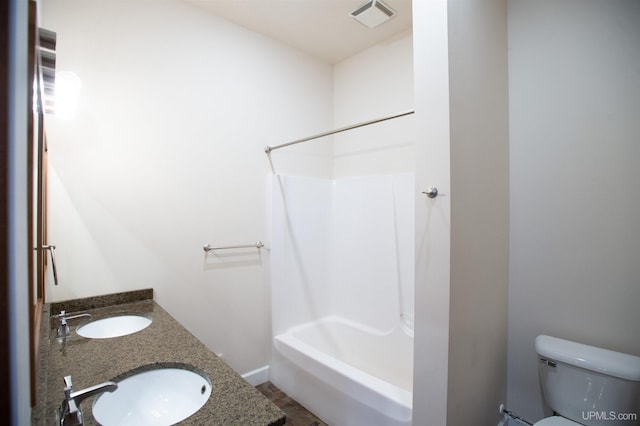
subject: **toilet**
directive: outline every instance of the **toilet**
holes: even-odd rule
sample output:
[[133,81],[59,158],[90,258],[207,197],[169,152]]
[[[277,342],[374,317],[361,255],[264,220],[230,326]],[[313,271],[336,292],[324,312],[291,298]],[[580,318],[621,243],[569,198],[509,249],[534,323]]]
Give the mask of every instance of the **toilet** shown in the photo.
[[640,425],[640,357],[591,346],[541,334],[535,340],[535,349],[539,359],[538,368],[543,397],[547,405],[554,411],[555,415],[536,422],[533,426],[597,426]]

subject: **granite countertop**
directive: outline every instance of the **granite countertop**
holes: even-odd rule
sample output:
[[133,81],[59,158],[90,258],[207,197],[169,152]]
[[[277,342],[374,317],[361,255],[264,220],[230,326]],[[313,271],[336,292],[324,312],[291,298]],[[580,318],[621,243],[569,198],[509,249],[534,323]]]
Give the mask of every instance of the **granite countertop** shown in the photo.
[[[210,398],[200,410],[179,424],[184,425],[199,425],[277,426],[285,424],[285,414],[221,360],[182,326],[152,299],[152,290],[117,294],[100,298],[90,298],[44,305],[40,341],[40,370],[33,424],[51,425],[55,423],[55,413],[63,398],[63,376],[71,375],[75,391],[147,369],[176,366],[206,373],[211,381],[212,389]],[[63,342],[56,340],[57,319],[50,316],[65,310],[68,316],[86,312],[91,314],[93,320],[118,314],[142,314],[152,319],[151,325],[137,333],[108,339],[88,339],[75,334],[76,327],[88,321],[86,317],[68,320],[72,334]],[[96,396],[83,401],[81,407],[86,425],[97,425],[91,409]]]

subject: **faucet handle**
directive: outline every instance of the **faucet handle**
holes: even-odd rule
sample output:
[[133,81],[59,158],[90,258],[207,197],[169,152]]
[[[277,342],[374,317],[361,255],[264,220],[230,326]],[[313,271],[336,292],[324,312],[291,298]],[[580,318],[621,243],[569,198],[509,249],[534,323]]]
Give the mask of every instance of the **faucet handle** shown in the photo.
[[[59,339],[66,339],[70,334],[70,328],[67,321],[67,317],[65,315],[65,311],[61,311],[61,314],[56,316],[58,317],[60,321],[57,330],[56,337]],[[70,379],[70,376],[66,376],[69,377]]]
[[63,426],[83,425],[82,413],[72,395],[72,380],[70,375],[64,377],[64,382],[65,386],[64,391],[65,398],[58,409],[56,417],[56,424]]
[[64,391],[65,399],[68,403],[68,401],[72,400],[71,394],[73,391],[72,379],[70,375],[64,377],[64,386],[65,384]]

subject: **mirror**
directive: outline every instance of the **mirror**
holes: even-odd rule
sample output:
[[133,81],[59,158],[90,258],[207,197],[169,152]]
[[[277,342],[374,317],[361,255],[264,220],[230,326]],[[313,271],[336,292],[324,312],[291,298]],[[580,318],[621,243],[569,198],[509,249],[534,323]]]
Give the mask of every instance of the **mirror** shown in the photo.
[[[389,115],[412,107],[411,28],[411,2],[404,0],[387,2],[398,15],[373,31],[347,15],[365,1],[359,0],[332,2],[313,0],[299,8],[273,0],[238,2],[165,1],[93,2],[59,0],[43,3],[43,25],[58,32],[58,71],[73,72],[83,81],[76,117],[69,120],[46,116],[47,131],[51,149],[50,180],[52,211],[49,219],[52,242],[58,245],[56,256],[61,283],[59,287],[46,286],[47,301],[100,295],[151,286],[175,301],[182,293],[203,302],[212,288],[198,284],[214,276],[209,264],[194,268],[189,262],[200,259],[203,244],[235,245],[266,238],[264,175],[271,170],[263,148],[337,127]],[[345,99],[374,82],[379,91],[369,93],[371,99],[353,116],[334,124],[330,62],[291,46],[302,37],[290,37],[282,42],[224,19],[226,7],[243,12],[248,23],[251,14],[260,12],[265,32],[272,27],[310,30],[318,30],[317,43],[329,51],[362,40],[339,60],[343,61],[363,49],[381,45],[385,50],[397,46],[397,54],[387,62],[393,77],[368,65],[374,58],[343,68],[355,83],[341,91]],[[312,169],[286,152],[277,166],[307,173],[330,173],[329,157],[319,153]],[[324,27],[315,22],[316,14],[339,7],[344,9],[328,15],[340,17]],[[332,44],[336,24],[344,22],[354,35]],[[179,290],[172,279],[186,270],[185,287]],[[324,150],[326,145],[306,145],[301,149]],[[398,147],[401,156],[411,150]],[[391,101],[385,94],[394,88]],[[344,155],[343,163],[353,156]]]
[[[45,115],[49,148],[50,243],[56,244],[60,286],[51,286],[51,273],[47,273],[46,301],[61,301],[153,287],[157,302],[208,346],[229,348],[227,358],[239,372],[263,357],[270,337],[267,251],[242,251],[238,257],[205,255],[202,245],[241,245],[268,237],[266,178],[271,168],[263,148],[338,127],[381,117],[411,108],[413,100],[411,9],[407,0],[387,2],[399,15],[372,31],[348,16],[363,0],[332,2],[317,0],[305,3],[346,9],[335,13],[349,30],[367,36],[408,21],[398,32],[371,46],[370,54],[341,65],[340,90],[335,90],[333,62],[323,60],[182,1],[95,2],[60,0],[43,2],[43,26],[57,32],[57,70],[75,73],[83,82],[74,119]],[[394,170],[415,168],[411,143],[412,131],[376,146],[393,150],[393,161],[378,161],[389,157],[380,149],[370,150],[360,142],[338,160],[354,174],[384,163]],[[297,152],[283,150],[273,157],[280,172],[330,175],[334,169],[330,144],[301,145]],[[292,28],[318,26],[314,14],[271,0],[244,2],[203,2],[206,6],[268,3],[276,19],[289,14]],[[249,332],[257,337],[246,343],[260,349],[246,350],[235,342],[237,334]],[[247,319],[224,327],[230,316],[243,315]],[[319,42],[337,33],[334,23],[317,29],[331,30]],[[339,48],[356,36],[334,43]],[[334,115],[334,105],[342,106]]]
[[45,250],[47,246],[46,197],[47,157],[46,136],[44,126],[44,114],[51,108],[46,99],[52,95],[55,78],[55,51],[56,37],[55,33],[39,28],[37,20],[37,2],[29,2],[29,52],[28,61],[29,79],[31,83],[29,97],[32,101],[32,108],[28,118],[28,144],[27,148],[28,174],[28,233],[29,247],[33,248],[28,255],[29,275],[29,302],[31,365],[31,395],[32,405],[35,404],[39,335],[41,312],[45,297],[44,292],[44,283],[47,264],[47,254]]

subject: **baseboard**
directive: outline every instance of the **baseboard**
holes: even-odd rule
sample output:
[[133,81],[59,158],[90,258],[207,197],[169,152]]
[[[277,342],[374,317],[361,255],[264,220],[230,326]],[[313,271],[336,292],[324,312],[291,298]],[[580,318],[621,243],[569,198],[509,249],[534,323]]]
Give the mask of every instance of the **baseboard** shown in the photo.
[[267,365],[240,375],[253,386],[257,386],[266,382],[269,381],[269,366]]

